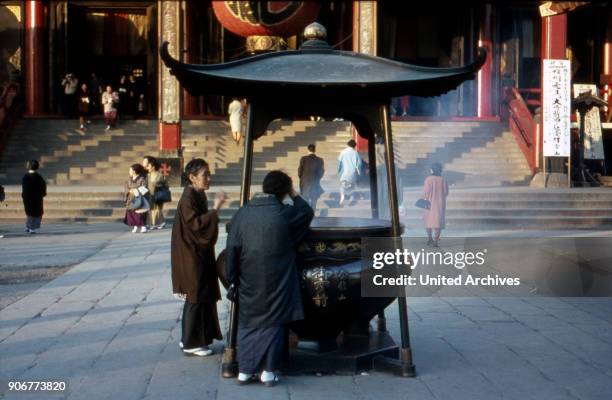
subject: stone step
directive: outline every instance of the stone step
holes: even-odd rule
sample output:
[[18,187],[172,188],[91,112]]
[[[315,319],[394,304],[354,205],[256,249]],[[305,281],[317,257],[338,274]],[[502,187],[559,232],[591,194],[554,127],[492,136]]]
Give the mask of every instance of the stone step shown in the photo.
[[[123,120],[118,130],[103,131],[103,125],[98,121],[85,133],[74,130],[74,120],[36,121],[19,123],[24,133],[22,145],[36,138],[48,148],[46,155],[37,150],[33,155],[43,160],[43,172],[47,172],[49,181],[60,184],[99,183],[119,183],[125,180],[116,173],[125,171],[131,163],[140,161],[144,154],[157,154],[156,121]],[[409,121],[405,122],[393,122],[398,166],[409,171],[413,164],[427,172],[429,157],[444,158],[457,163],[454,168],[464,175],[456,179],[465,180],[467,185],[475,184],[494,185],[525,181],[528,170],[516,166],[525,163],[510,133],[500,131],[500,123],[434,123]],[[335,167],[336,156],[344,147],[351,131],[347,122],[276,121],[270,125],[266,135],[255,142],[255,180],[261,179],[267,170],[279,168],[287,170],[293,175],[307,144],[312,141],[317,144],[320,156],[324,157],[329,170]],[[230,138],[227,121],[184,121],[184,158],[204,157],[210,162],[217,182],[225,184],[236,184],[240,182],[242,146],[234,146]],[[3,159],[0,164],[0,176],[9,177],[22,172],[23,159],[31,158],[32,150],[27,150]],[[411,172],[409,179],[417,183],[424,175]],[[48,132],[65,132],[45,137],[37,132],[44,130],[45,125]],[[490,175],[476,174],[485,168],[489,169]],[[335,174],[328,170],[328,179],[336,179]],[[136,137],[129,134],[132,130],[141,132]],[[72,169],[63,166],[70,162]]]

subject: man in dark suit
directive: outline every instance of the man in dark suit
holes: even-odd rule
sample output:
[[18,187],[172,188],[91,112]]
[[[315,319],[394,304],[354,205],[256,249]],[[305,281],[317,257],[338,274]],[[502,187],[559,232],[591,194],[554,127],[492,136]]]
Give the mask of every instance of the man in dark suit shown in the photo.
[[316,210],[316,204],[318,199],[324,191],[320,185],[320,181],[324,174],[324,160],[321,158],[315,155],[315,144],[309,144],[308,147],[309,154],[301,158],[298,170],[298,174],[300,187],[301,196],[306,200],[313,210]]

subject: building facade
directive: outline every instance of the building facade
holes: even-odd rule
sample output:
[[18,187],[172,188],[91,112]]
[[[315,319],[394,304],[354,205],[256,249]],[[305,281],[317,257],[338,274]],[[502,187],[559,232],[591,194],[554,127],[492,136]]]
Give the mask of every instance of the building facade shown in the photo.
[[[541,139],[537,130],[537,114],[541,103],[542,59],[570,59],[572,63],[572,82],[596,84],[607,100],[612,76],[612,7],[608,3],[512,1],[477,1],[448,4],[378,1],[326,1],[318,4],[315,15],[295,22],[304,26],[313,18],[328,28],[328,42],[336,48],[372,54],[414,64],[438,67],[463,65],[471,61],[478,47],[485,47],[490,56],[475,81],[463,83],[458,89],[437,98],[405,97],[394,99],[390,110],[395,119],[458,120],[508,120],[533,169],[540,169],[537,145]],[[63,90],[61,82],[66,73],[73,73],[83,82],[91,82],[93,72],[101,84],[116,86],[121,75],[133,75],[143,99],[141,117],[159,120],[159,150],[173,152],[181,148],[181,121],[185,119],[224,119],[228,99],[212,96],[193,97],[183,91],[161,63],[157,54],[160,42],[169,41],[171,55],[191,63],[221,63],[251,55],[254,43],[271,48],[298,48],[303,38],[287,27],[285,36],[239,35],[227,19],[221,18],[212,1],[162,0],[138,1],[9,0],[0,2],[0,82],[16,82],[20,84],[26,118],[60,115]],[[261,21],[273,25],[288,17],[303,2],[275,2],[277,6],[257,11]],[[252,11],[235,2],[224,2],[235,3],[234,17],[248,24]]]

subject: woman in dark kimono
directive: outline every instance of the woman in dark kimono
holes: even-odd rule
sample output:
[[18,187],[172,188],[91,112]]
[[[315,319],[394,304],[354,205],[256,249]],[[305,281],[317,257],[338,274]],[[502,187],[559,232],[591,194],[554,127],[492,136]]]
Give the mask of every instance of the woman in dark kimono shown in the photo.
[[178,297],[185,300],[182,317],[182,337],[180,345],[185,355],[207,356],[213,353],[209,346],[214,339],[221,340],[222,336],[217,313],[216,302],[221,299],[215,260],[214,249],[218,234],[219,210],[225,201],[225,194],[221,192],[216,194],[212,211],[208,209],[205,191],[209,188],[210,176],[208,165],[203,159],[194,159],[186,165],[184,174],[185,180],[190,183],[185,188],[177,206],[175,218],[172,229],[171,254],[173,293]]
[[86,84],[84,82],[78,91],[77,90],[78,111],[80,126],[80,130],[85,131],[86,129],[86,124],[88,124],[92,121],[89,121],[90,111],[92,100],[91,96]]
[[263,370],[259,379],[267,386],[273,386],[278,380],[276,372],[280,367],[286,344],[286,324],[304,318],[301,294],[296,263],[297,247],[307,233],[314,214],[312,208],[293,189],[291,178],[281,171],[272,171],[264,178],[263,193],[258,193],[233,216],[227,243],[225,273],[228,280],[237,289],[239,307],[237,344],[239,371],[238,381],[242,384],[254,380],[255,373]]
[[39,164],[37,160],[30,160],[27,164],[27,171],[22,180],[22,198],[27,219],[26,222],[26,232],[32,234],[36,233],[36,230],[40,228],[42,217],[44,212],[43,207],[43,198],[47,195],[46,181],[36,172],[39,168]]

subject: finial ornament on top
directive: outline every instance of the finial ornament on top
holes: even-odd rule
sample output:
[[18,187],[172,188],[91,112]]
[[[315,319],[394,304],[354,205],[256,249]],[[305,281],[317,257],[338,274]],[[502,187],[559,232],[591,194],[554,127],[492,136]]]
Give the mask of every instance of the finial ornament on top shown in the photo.
[[320,40],[325,41],[327,37],[327,31],[325,27],[317,22],[313,22],[307,26],[304,30],[303,36],[307,40]]

